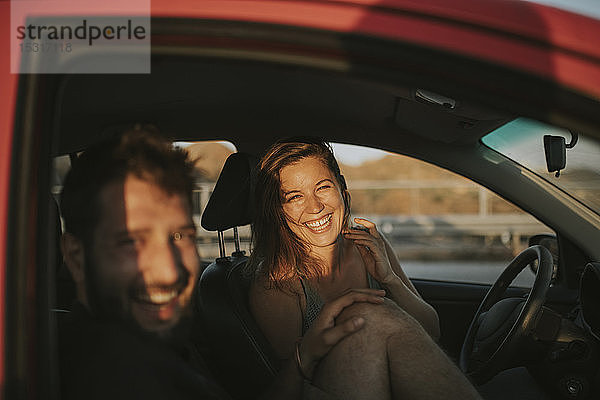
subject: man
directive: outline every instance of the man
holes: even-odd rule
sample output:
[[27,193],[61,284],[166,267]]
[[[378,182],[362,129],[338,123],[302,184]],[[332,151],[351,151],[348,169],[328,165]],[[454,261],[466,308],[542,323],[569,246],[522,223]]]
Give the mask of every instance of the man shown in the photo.
[[[61,202],[65,231],[61,243],[64,260],[74,279],[77,291],[77,302],[67,321],[60,328],[61,386],[63,399],[200,399],[228,399],[227,393],[215,383],[199,357],[193,357],[186,344],[192,317],[191,302],[200,271],[192,213],[193,166],[182,150],[175,149],[152,130],[136,129],[90,148],[77,159],[65,181]],[[327,391],[342,398],[431,398],[435,397],[478,398],[478,394],[414,319],[404,312],[385,303],[383,291],[364,289],[352,291],[325,305],[297,348],[296,357],[287,362],[263,397],[277,399],[330,398]],[[306,377],[315,384],[307,384]]]

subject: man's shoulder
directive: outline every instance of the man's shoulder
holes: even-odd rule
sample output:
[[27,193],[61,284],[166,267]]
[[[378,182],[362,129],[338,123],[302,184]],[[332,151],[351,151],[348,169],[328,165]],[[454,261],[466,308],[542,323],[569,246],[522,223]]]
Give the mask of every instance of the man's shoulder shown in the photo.
[[170,347],[152,338],[139,334],[117,323],[96,321],[84,313],[74,313],[70,318],[66,318],[60,330],[60,368],[63,397],[67,399],[84,398],[120,398],[127,399],[144,397],[150,399],[171,397],[184,398],[223,398],[223,392],[206,377],[201,375],[194,370]]
[[136,363],[156,357],[158,353],[164,352],[161,346],[154,348],[144,336],[137,335],[116,323],[106,322],[100,322],[88,317],[73,313],[65,318],[59,328],[60,349],[61,356],[68,357],[74,364],[85,364],[93,368],[102,368],[103,364],[109,363],[115,368],[119,368],[121,364],[115,362],[120,361],[128,363],[134,362]]

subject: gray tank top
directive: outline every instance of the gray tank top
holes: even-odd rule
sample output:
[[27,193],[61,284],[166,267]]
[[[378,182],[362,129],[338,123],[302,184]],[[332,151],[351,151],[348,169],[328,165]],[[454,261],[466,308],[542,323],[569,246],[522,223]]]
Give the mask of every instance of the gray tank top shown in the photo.
[[[303,321],[302,334],[303,336],[313,323],[319,314],[324,304],[323,300],[318,293],[304,278],[300,277],[300,281],[305,299],[306,309]],[[374,289],[381,289],[381,285],[371,275],[367,273],[367,277],[369,288]]]

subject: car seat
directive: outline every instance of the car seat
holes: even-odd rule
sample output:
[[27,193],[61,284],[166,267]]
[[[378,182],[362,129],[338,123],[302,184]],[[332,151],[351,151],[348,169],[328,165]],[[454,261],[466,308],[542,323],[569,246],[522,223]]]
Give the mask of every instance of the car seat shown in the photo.
[[[202,216],[201,224],[206,230],[218,232],[219,239],[220,257],[207,267],[201,275],[197,295],[198,326],[202,336],[195,335],[198,341],[204,340],[201,346],[208,350],[202,352],[216,378],[235,399],[256,398],[268,385],[278,370],[278,362],[274,352],[250,313],[248,305],[248,290],[252,279],[244,271],[248,258],[240,248],[237,227],[249,224],[252,219],[252,170],[256,162],[252,156],[242,153],[233,153],[226,161]],[[226,256],[224,231],[233,228],[236,245],[236,251],[230,256]]]
[[54,271],[53,275],[55,280],[55,300],[51,310],[57,314],[69,312],[76,298],[76,287],[70,272],[64,262],[60,244],[62,233],[60,211],[58,204],[55,199],[51,199],[50,216],[54,223],[54,230],[50,239],[53,243],[52,246],[55,253]]

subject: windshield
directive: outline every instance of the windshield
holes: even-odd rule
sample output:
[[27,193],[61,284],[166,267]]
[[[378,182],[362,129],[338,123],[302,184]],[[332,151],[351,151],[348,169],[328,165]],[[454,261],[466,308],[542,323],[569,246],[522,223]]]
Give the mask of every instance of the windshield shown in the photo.
[[600,140],[579,134],[575,147],[566,149],[566,167],[561,171],[558,177],[553,173],[548,172],[544,148],[544,135],[563,136],[567,144],[572,141],[572,134],[567,130],[558,128],[525,118],[519,118],[508,123],[482,138],[483,143],[487,146],[518,163],[559,188],[584,204],[596,213],[600,215]]

